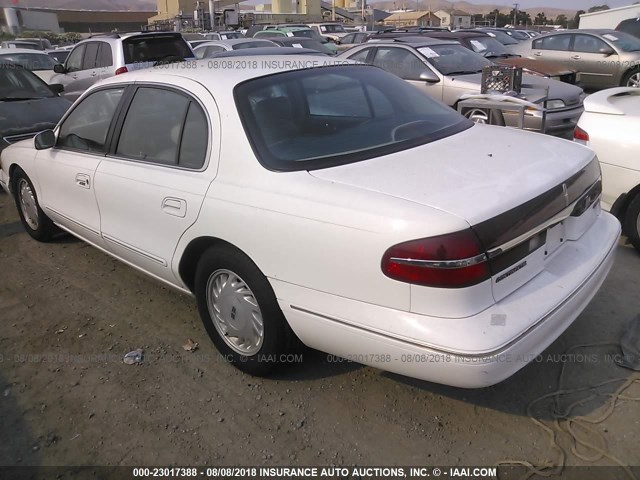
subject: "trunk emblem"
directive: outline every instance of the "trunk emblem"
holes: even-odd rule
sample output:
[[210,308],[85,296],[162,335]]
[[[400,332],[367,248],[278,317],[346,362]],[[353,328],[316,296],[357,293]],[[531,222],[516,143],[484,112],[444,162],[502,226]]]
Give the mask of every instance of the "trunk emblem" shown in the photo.
[[565,206],[567,206],[568,207],[570,203],[568,190],[567,185],[568,184],[564,183],[562,185],[564,200],[565,198]]

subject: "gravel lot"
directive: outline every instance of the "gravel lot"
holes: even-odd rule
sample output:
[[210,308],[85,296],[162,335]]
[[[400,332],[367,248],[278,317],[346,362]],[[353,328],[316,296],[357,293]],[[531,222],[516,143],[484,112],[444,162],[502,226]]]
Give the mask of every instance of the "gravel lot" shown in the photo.
[[[192,299],[169,290],[82,242],[65,235],[49,245],[36,243],[21,228],[12,198],[0,192],[0,445],[0,465],[214,465],[356,465],[490,465],[506,459],[539,463],[558,460],[558,451],[550,450],[549,435],[526,414],[530,402],[557,389],[563,356],[574,345],[608,342],[617,344],[626,324],[640,312],[640,255],[621,242],[614,268],[599,294],[572,327],[537,361],[499,385],[481,390],[464,390],[416,381],[356,364],[330,362],[324,353],[303,350],[304,360],[270,379],[251,378],[221,361],[202,326]],[[571,415],[595,419],[604,412],[614,390],[639,375],[615,365],[607,354],[617,353],[616,346],[600,346],[570,351],[584,355],[567,360],[562,388],[575,389],[619,378],[597,390],[604,394],[578,405]],[[611,416],[592,426],[607,441],[606,452],[627,465],[640,465],[640,402],[620,401]],[[534,418],[552,425],[553,402],[542,402],[533,408]],[[569,465],[589,464],[570,452],[570,436],[558,435]],[[560,410],[594,394],[594,390],[585,390],[559,399]],[[146,355],[142,365],[123,364],[124,353],[142,347]],[[188,337],[199,344],[198,350],[190,353],[182,348]],[[625,395],[640,397],[640,384],[634,383]],[[613,465],[614,460],[603,456],[595,465]],[[592,433],[582,431],[580,437],[598,441]]]

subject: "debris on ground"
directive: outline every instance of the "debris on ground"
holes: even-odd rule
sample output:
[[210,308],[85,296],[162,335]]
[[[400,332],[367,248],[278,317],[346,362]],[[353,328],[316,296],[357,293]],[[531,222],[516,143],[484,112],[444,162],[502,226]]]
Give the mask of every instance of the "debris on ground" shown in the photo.
[[193,352],[198,349],[198,343],[189,338],[182,347],[185,351]]
[[138,349],[127,353],[124,357],[123,362],[128,365],[139,364],[143,362],[143,351],[142,349]]

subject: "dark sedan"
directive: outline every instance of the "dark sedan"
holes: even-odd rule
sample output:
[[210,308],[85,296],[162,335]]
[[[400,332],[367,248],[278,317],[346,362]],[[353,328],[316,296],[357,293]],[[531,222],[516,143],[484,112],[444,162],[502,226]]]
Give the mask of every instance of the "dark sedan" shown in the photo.
[[48,85],[30,71],[16,64],[8,62],[0,62],[0,150],[15,142],[31,138],[41,131],[54,128],[72,103],[70,101],[57,95],[61,92],[61,86]]

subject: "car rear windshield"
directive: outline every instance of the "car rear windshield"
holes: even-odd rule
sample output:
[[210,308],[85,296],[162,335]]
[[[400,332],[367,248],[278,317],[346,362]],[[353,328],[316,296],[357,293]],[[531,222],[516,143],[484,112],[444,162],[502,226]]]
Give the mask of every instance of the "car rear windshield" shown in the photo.
[[405,81],[376,67],[363,65],[342,65],[284,72],[246,81],[234,89],[235,100],[246,134],[259,161],[268,169],[282,171],[309,170],[331,167],[368,159],[404,150],[455,134],[470,127],[472,123],[446,106],[432,99]]
[[47,87],[47,85],[31,72],[17,65],[6,63],[0,63],[0,101],[11,101],[50,97],[54,96],[53,92]]
[[27,69],[32,71],[53,70],[56,63],[49,55],[42,53],[43,54],[35,53],[32,54],[28,53],[17,53],[15,54],[10,54],[2,55],[1,58],[22,66]]
[[477,36],[469,39],[469,43],[473,51],[487,57],[512,56],[513,54],[501,43],[494,38],[487,36]]
[[314,31],[310,29],[306,29],[302,30],[295,30],[290,32],[292,36],[297,37],[314,38]]
[[238,50],[252,48],[269,47],[273,47],[274,45],[272,42],[263,40],[257,40],[253,41],[249,41],[236,43],[232,47],[233,50]]
[[157,62],[174,57],[178,57],[184,59],[194,57],[186,41],[179,34],[171,35],[136,36],[128,38],[123,41],[124,56],[126,64],[142,62]]
[[485,58],[460,45],[450,44],[452,45],[435,45],[426,47],[419,47],[418,50],[426,59],[430,63],[439,71],[445,75],[460,75],[478,73],[486,66],[493,65],[493,63]]
[[491,36],[495,38],[501,43],[505,45],[515,45],[519,44],[518,40],[509,36],[509,35],[501,31],[488,31],[484,33],[486,33]]

